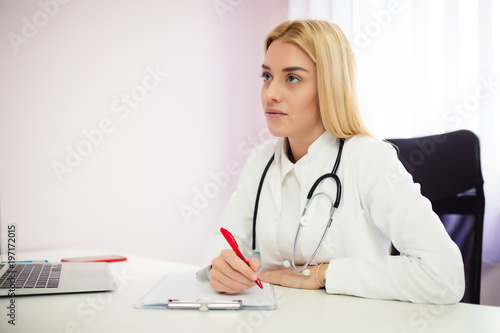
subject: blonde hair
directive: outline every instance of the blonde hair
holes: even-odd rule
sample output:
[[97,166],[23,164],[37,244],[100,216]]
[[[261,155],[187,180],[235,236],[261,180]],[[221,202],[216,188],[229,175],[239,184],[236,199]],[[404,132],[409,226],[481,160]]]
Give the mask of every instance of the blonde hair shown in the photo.
[[333,136],[339,138],[348,138],[358,134],[371,135],[363,121],[360,113],[357,96],[355,75],[356,69],[355,58],[351,47],[343,31],[334,23],[322,20],[305,19],[284,22],[275,28],[267,37],[265,41],[265,51],[267,51],[272,42],[278,39],[296,44],[306,52],[316,65],[318,94],[320,114],[325,129]]

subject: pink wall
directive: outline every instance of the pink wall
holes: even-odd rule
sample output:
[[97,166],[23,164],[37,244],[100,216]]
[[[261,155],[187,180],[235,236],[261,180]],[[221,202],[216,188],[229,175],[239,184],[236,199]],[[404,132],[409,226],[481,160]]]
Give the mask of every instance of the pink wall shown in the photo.
[[235,188],[238,172],[250,147],[268,139],[260,104],[260,65],[263,60],[263,38],[276,24],[287,18],[287,0],[191,1],[84,1],[42,0],[21,2],[5,1],[0,3],[1,35],[8,37],[0,39],[0,161],[0,192],[3,228],[12,223],[18,226],[18,250],[27,250],[71,246],[96,247],[116,252],[144,255],[199,264],[208,233],[214,228],[230,194]]

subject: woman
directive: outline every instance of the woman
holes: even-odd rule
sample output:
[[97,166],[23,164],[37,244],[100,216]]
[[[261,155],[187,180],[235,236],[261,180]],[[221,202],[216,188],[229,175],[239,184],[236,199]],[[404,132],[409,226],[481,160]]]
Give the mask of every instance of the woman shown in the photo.
[[[260,259],[251,258],[249,267],[230,250],[220,233],[214,233],[210,248],[214,251],[212,264],[205,271],[212,287],[219,292],[236,293],[255,286],[255,280],[296,288],[316,289],[325,287],[327,293],[355,295],[370,298],[399,300],[423,303],[449,304],[458,302],[464,294],[464,270],[460,252],[446,232],[441,222],[397,158],[395,149],[390,145],[371,136],[362,121],[358,107],[355,84],[355,64],[353,52],[341,28],[329,22],[316,19],[283,22],[270,33],[265,42],[265,58],[262,67],[262,103],[270,132],[279,139],[260,146],[251,154],[240,176],[237,191],[232,197],[222,218],[222,226],[232,232],[245,255],[252,255],[252,221],[259,182],[263,179],[256,222],[256,251],[260,253]],[[337,192],[337,182],[330,176],[317,186],[313,200],[307,210],[307,220],[300,220],[309,190],[318,178],[332,171],[334,164],[338,164],[336,174],[341,182],[342,192],[340,204],[333,214],[333,221],[315,255],[306,269],[309,275],[290,270],[283,265],[300,268],[312,257],[325,230]],[[401,256],[390,256],[388,252],[389,239],[400,252]],[[299,221],[303,222],[294,246]],[[263,172],[269,162],[269,167],[264,178]]]

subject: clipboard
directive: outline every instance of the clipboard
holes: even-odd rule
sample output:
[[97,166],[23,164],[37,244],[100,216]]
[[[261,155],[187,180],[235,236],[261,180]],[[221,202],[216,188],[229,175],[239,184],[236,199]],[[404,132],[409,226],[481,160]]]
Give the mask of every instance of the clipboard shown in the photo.
[[263,290],[256,286],[237,294],[225,294],[216,292],[211,286],[203,286],[196,280],[196,273],[192,273],[180,273],[170,274],[165,277],[134,306],[134,308],[143,309],[173,309],[196,310],[206,311],[211,310],[275,310],[277,307],[273,286],[267,283],[263,283]]

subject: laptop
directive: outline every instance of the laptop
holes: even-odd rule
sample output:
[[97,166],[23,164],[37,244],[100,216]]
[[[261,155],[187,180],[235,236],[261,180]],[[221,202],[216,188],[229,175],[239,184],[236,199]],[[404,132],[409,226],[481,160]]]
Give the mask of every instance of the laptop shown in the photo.
[[[69,263],[61,262],[47,263],[43,262],[23,263],[12,263],[3,261],[16,253],[12,250],[14,244],[9,237],[3,238],[2,234],[6,231],[2,229],[0,213],[0,297],[12,297],[20,295],[44,295],[49,294],[72,293],[107,291],[115,290],[117,286],[109,269],[108,263],[101,262],[91,263]],[[7,228],[7,237],[12,229],[11,225],[9,231]],[[7,250],[6,256],[1,252]],[[2,241],[7,243],[2,245]]]

